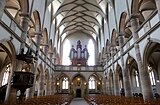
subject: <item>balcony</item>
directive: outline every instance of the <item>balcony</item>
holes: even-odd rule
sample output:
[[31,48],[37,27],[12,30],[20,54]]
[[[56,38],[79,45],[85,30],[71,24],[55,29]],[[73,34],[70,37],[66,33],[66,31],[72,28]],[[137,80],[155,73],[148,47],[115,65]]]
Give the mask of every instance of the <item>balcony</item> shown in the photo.
[[71,66],[61,65],[55,65],[55,72],[63,72],[61,71],[68,72],[79,72],[77,71],[82,72],[103,72],[103,66],[98,65],[94,66],[73,66],[69,65]]

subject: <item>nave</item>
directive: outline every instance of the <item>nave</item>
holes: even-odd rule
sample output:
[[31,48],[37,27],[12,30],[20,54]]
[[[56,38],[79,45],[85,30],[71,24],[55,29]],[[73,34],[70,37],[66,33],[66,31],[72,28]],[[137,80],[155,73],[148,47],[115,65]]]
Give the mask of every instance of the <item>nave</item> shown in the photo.
[[158,96],[156,99],[150,100],[146,100],[144,101],[143,97],[139,96],[131,97],[118,96],[110,95],[99,94],[93,95],[88,95],[83,98],[75,98],[71,95],[65,94],[56,94],[58,95],[42,96],[36,97],[28,99],[17,100],[16,102],[12,102],[10,101],[2,103],[4,104],[0,103],[0,105],[7,105],[160,105],[160,99]]
[[70,105],[88,105],[86,101],[82,98],[74,98],[71,103]]

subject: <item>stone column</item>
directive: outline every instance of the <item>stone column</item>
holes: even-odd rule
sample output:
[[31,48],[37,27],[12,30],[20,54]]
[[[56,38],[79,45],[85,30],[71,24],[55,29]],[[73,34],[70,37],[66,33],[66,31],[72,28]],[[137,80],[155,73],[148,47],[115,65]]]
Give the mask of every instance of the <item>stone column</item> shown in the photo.
[[[35,42],[37,45],[37,50],[36,48],[37,53],[37,56],[36,56],[38,59],[39,61],[39,54],[40,46],[40,42],[42,37],[42,33],[40,32],[35,32]],[[36,75],[34,77],[34,81],[33,86],[31,90],[32,95],[31,93],[32,98],[33,97],[35,92],[36,78]],[[37,73],[38,61],[35,63],[34,70],[34,74],[38,74]]]
[[0,0],[0,20],[2,17],[4,12],[6,1],[7,0]]
[[[28,26],[30,18],[30,17],[29,13],[20,13],[20,15],[21,19],[20,24],[23,30],[22,34],[21,35],[21,39],[25,42],[27,37]],[[21,46],[21,48],[19,49],[25,48],[25,43],[22,43]]]
[[109,77],[107,77],[106,80],[106,94],[110,95],[110,91],[109,84]]
[[114,95],[119,96],[120,94],[119,83],[119,79],[118,81],[119,77],[118,79],[118,73],[114,72],[113,76],[114,84]]
[[[116,71],[114,67],[114,64],[112,64],[112,70],[114,71],[113,74],[113,81],[114,91],[114,95],[118,95],[119,94],[119,90],[118,81],[116,75]],[[115,47],[111,47],[111,52],[112,62],[114,62],[114,56],[116,49],[115,51]]]
[[45,76],[42,74],[41,74],[39,83],[38,94],[36,95],[41,96],[43,96],[44,88],[44,80]]
[[124,60],[122,55],[124,51],[123,50],[122,46],[124,43],[124,37],[123,33],[120,33],[118,37],[120,47],[120,51],[121,57],[120,56],[122,68],[123,82],[125,92],[125,96],[128,97],[132,97],[132,95],[130,81],[128,70],[124,67]]
[[[109,94],[110,94],[110,87],[109,84],[110,86],[109,81],[109,75],[107,73],[106,78],[106,93]],[[106,56],[107,61],[110,57],[110,53],[107,53]],[[108,67],[108,62],[106,62],[106,67]],[[109,70],[107,69],[106,69],[107,71]]]
[[[139,45],[140,44],[136,43],[134,45],[135,52],[136,54],[135,53],[136,56],[138,67],[139,72],[140,80],[142,91],[143,96],[144,100],[148,100],[153,99],[153,97],[151,85],[150,79],[148,71],[148,68],[143,66],[145,65],[142,63],[142,59],[141,56],[142,58],[140,51]],[[136,31],[138,27],[138,16],[136,15],[132,15],[130,19],[132,31],[133,39],[135,43],[139,37],[138,38],[138,33]]]
[[[25,43],[24,43],[26,40],[27,36],[28,26],[30,18],[30,17],[29,13],[20,13],[21,18],[20,22],[21,28],[22,26],[23,31],[21,35],[21,37],[24,42],[21,43],[20,50],[23,48],[25,48]],[[30,88],[26,89],[26,98],[27,100],[30,96]],[[18,65],[20,68],[23,63],[23,61],[18,61],[17,65]]]
[[[49,94],[50,96],[53,92],[53,87],[54,89],[53,84],[53,78],[52,77],[54,76],[50,75],[50,80],[48,81],[50,81],[49,85],[50,83],[49,90]],[[49,56],[51,63],[50,61],[50,65],[52,65],[52,62],[53,52],[48,52],[48,56]],[[52,71],[52,68],[50,68],[50,71]]]
[[[49,81],[48,83],[49,80],[46,81],[45,72],[46,68],[47,70],[46,65],[47,65],[45,62],[44,67],[44,73],[43,71],[44,75],[43,73],[44,77],[44,83],[46,84],[45,87],[44,91],[45,89],[45,95],[48,95]],[[48,48],[49,48],[47,44],[44,44],[43,47],[43,51],[45,55],[44,61],[48,60],[47,59],[48,52]],[[47,71],[47,72],[48,72],[49,71]],[[49,76],[49,75],[48,74],[48,76]]]
[[16,89],[15,88],[11,88],[11,82],[14,70],[16,69],[16,62],[13,62],[11,67],[10,70],[11,70],[8,80],[8,84],[6,92],[5,101],[10,102],[8,103],[12,103],[16,101]]
[[[40,76],[40,81],[39,82],[38,94],[37,94],[38,96],[43,96],[43,91],[44,91],[44,79],[45,79],[45,76],[44,76],[44,71],[42,71]],[[40,32],[35,33],[35,41],[38,47],[37,49],[38,53],[40,49],[40,42],[41,42],[41,38],[42,38],[42,33]],[[37,67],[35,68],[35,70],[37,72]],[[38,66],[38,65],[37,65]],[[36,73],[35,74],[36,74]],[[35,81],[36,82],[36,81]]]
[[160,0],[155,0],[158,12],[159,17],[160,19]]

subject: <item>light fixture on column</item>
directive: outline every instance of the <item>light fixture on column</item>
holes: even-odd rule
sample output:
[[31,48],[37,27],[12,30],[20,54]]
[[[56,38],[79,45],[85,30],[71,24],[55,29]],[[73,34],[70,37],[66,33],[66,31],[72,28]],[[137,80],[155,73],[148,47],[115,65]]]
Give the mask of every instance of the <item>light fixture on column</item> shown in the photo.
[[59,82],[57,82],[57,86],[59,86]]

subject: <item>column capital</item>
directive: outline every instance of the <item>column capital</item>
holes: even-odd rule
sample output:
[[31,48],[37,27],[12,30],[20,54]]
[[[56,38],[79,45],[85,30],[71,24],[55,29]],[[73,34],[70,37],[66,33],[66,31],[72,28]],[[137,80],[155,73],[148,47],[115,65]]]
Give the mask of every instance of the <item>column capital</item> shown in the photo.
[[35,32],[34,35],[41,36],[42,36],[42,32]]
[[21,12],[18,14],[21,16],[30,18],[30,14],[29,13],[25,13]]
[[122,47],[122,46],[124,43],[124,33],[119,33],[118,39],[120,47]]
[[120,31],[118,34],[118,38],[120,36],[124,36],[124,32]]
[[131,14],[130,18],[129,19],[129,20],[133,19],[137,19],[141,17],[140,16],[139,14]]
[[53,55],[53,52],[50,51],[47,53]]

